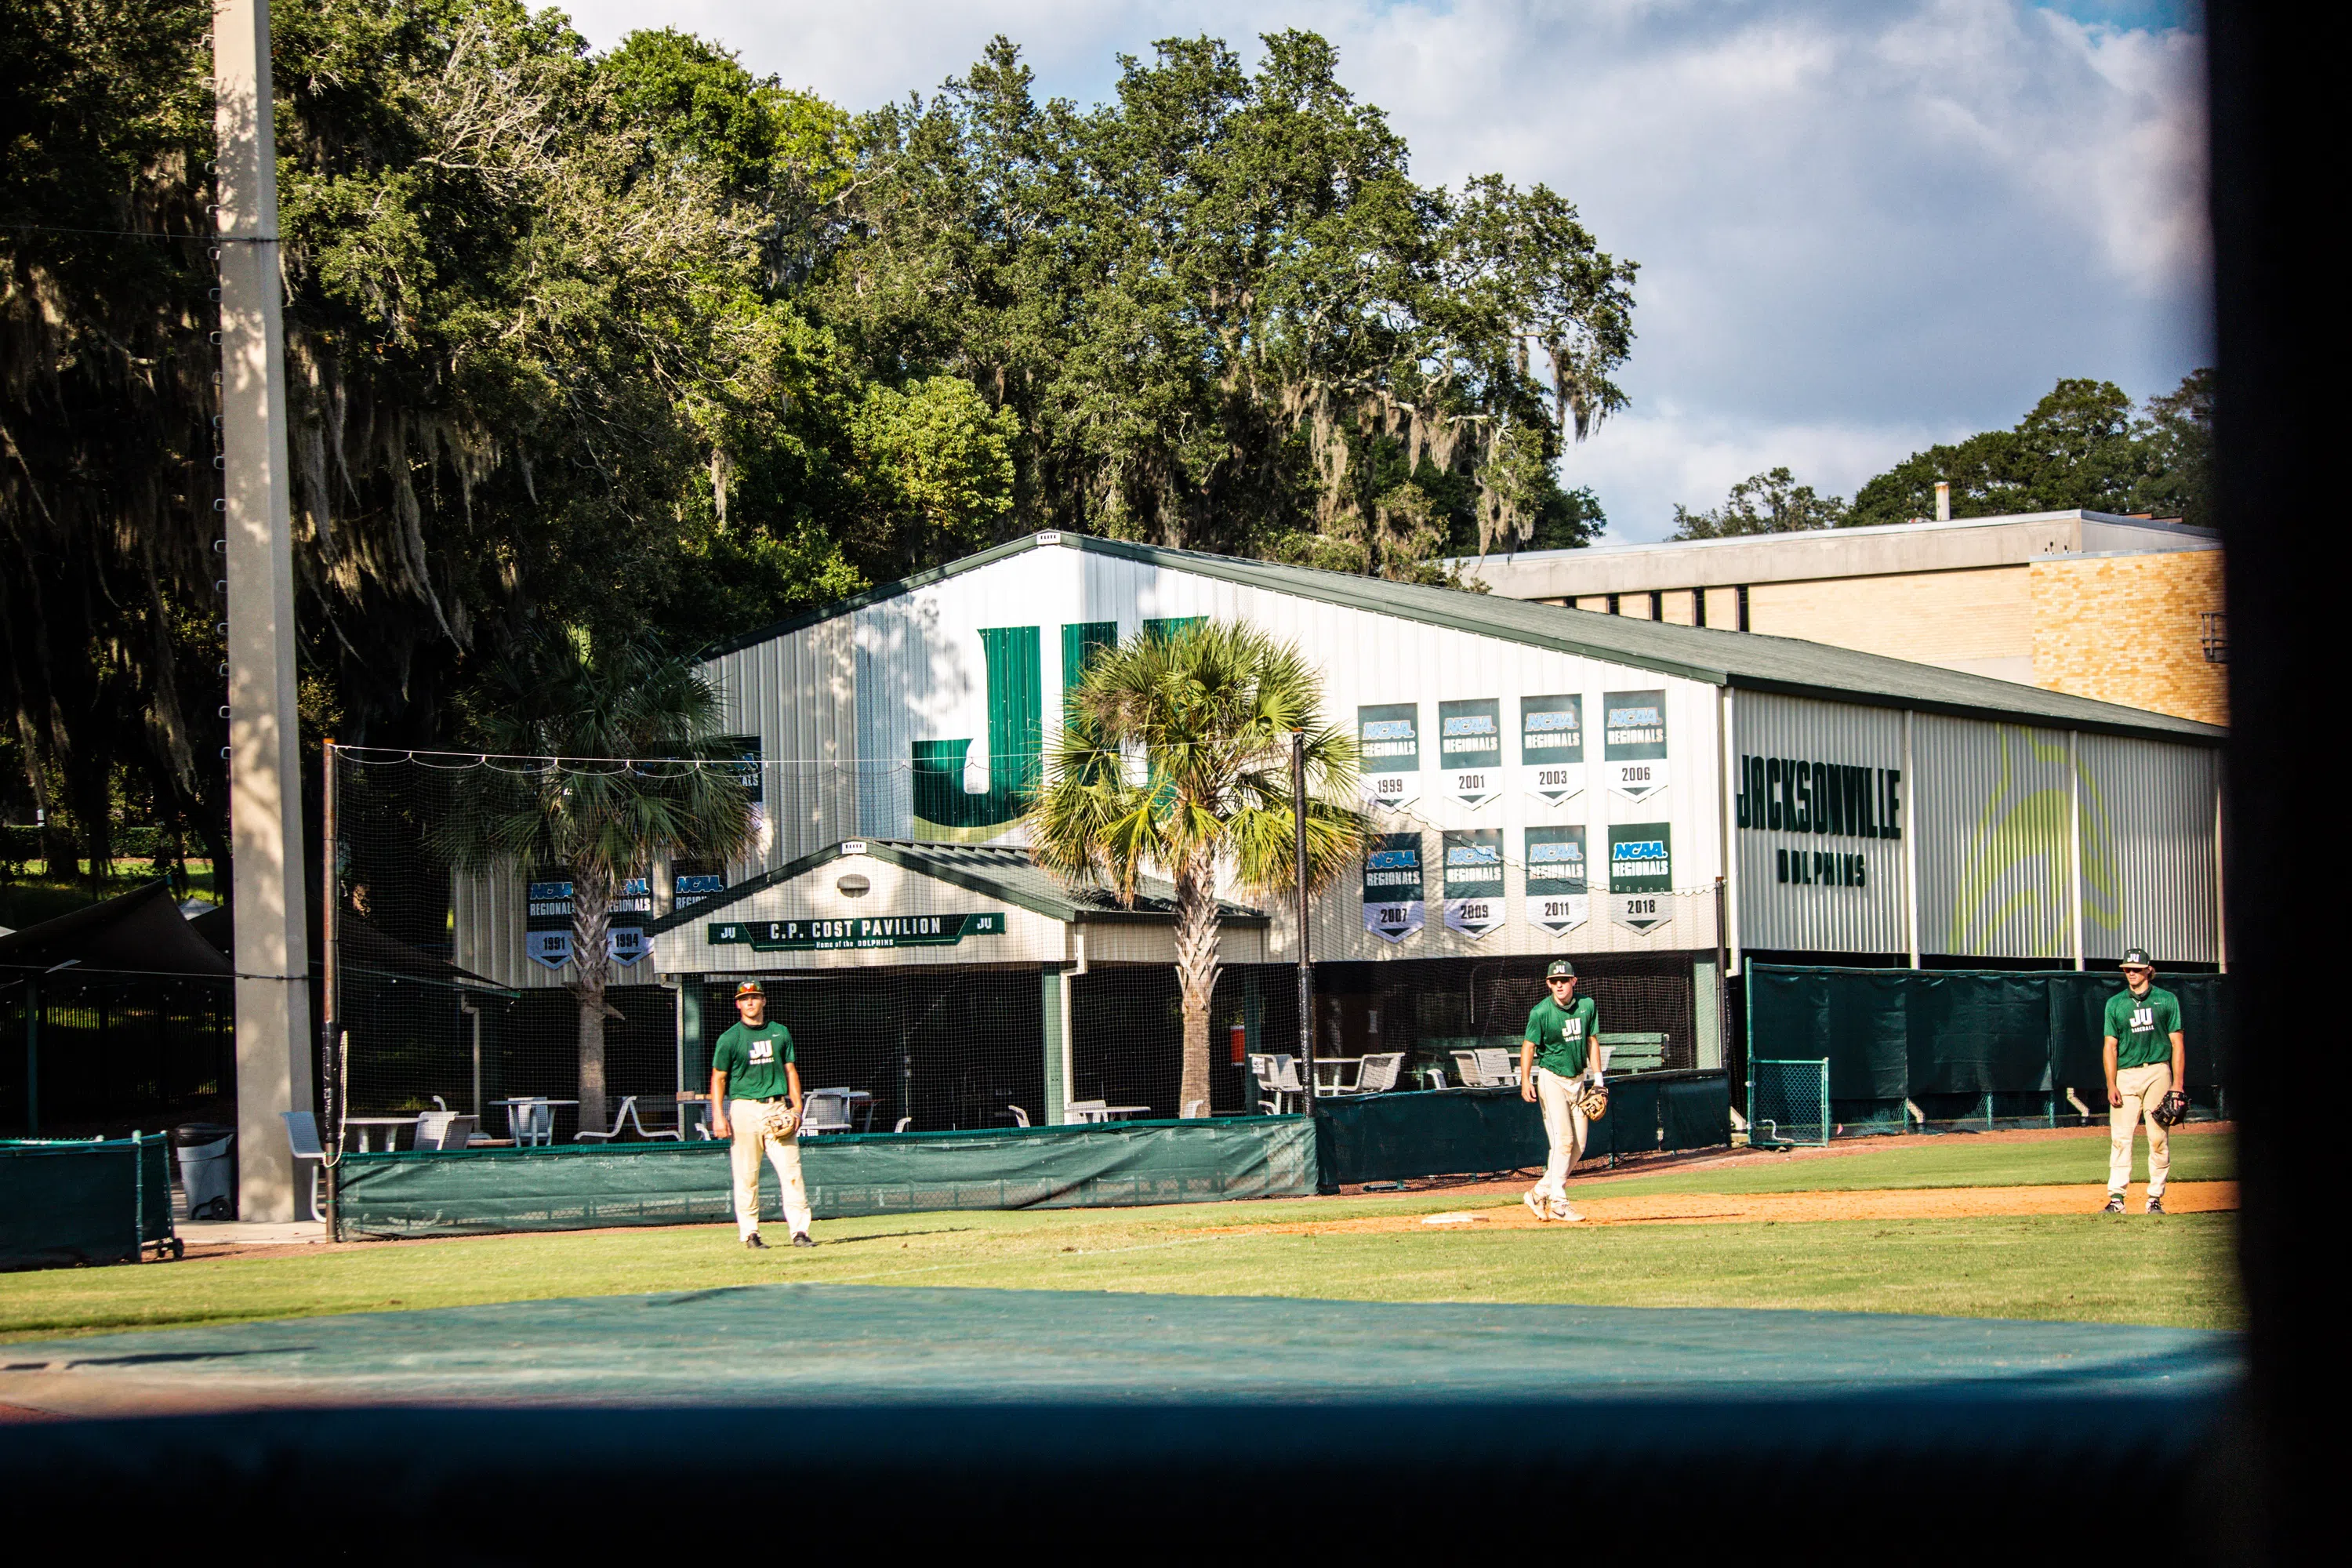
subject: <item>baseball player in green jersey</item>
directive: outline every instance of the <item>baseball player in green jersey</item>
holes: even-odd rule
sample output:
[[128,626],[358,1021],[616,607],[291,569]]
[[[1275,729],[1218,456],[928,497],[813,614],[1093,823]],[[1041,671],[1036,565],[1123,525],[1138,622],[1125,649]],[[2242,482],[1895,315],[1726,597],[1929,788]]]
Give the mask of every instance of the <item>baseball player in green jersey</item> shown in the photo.
[[1582,1218],[1567,1204],[1565,1184],[1586,1142],[1588,1123],[1580,1101],[1586,1084],[1601,1082],[1597,1005],[1591,997],[1576,997],[1577,978],[1572,963],[1564,959],[1552,961],[1545,977],[1549,995],[1538,1001],[1529,1014],[1524,1033],[1520,1070],[1522,1099],[1539,1105],[1549,1150],[1544,1176],[1522,1199],[1537,1218],[1574,1222]]
[[[730,1157],[734,1208],[743,1247],[765,1249],[759,1229],[759,1174],[762,1154],[777,1172],[784,1212],[795,1247],[812,1247],[811,1218],[797,1145],[797,1127],[803,1105],[791,1034],[782,1025],[767,1020],[764,990],[756,980],[740,983],[734,999],[740,1021],[722,1033],[713,1051],[710,1089],[716,1134],[731,1140]],[[790,1119],[779,1122],[778,1110],[788,1110]]]
[[2153,965],[2147,952],[2133,947],[2120,965],[2126,985],[2105,1004],[2103,1055],[2110,1116],[2111,1143],[2105,1213],[2122,1214],[2132,1162],[2135,1126],[2146,1121],[2149,1172],[2146,1212],[2159,1215],[2169,1167],[2168,1125],[2183,1108],[2166,1106],[2167,1098],[2185,1087],[2185,1037],[2179,1002],[2174,994],[2153,985]]

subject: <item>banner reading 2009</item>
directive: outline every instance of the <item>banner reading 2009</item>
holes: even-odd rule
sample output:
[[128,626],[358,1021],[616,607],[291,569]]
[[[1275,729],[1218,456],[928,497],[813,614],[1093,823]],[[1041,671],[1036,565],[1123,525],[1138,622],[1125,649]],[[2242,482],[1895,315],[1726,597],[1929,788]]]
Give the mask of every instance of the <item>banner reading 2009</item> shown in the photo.
[[1444,919],[1447,927],[1476,940],[1503,925],[1505,915],[1505,878],[1502,832],[1498,829],[1448,830],[1443,834]]
[[1366,930],[1391,942],[1401,942],[1421,929],[1426,921],[1421,833],[1374,834],[1369,843],[1362,882],[1362,900]]

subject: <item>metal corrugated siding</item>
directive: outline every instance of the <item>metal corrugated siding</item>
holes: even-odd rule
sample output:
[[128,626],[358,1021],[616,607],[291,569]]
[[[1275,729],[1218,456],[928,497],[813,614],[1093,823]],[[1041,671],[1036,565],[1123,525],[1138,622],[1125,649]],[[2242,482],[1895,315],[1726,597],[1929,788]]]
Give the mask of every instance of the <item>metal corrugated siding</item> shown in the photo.
[[1912,811],[1919,848],[1921,952],[1956,956],[2063,958],[2072,954],[2069,898],[2067,735],[2059,731],[1973,722],[1924,715],[1916,721]]
[[2116,962],[2126,946],[2145,946],[2158,961],[2217,962],[2218,953],[2214,842],[2219,757],[2213,752],[2118,738],[2084,737],[2079,743],[2084,841],[2083,884],[2086,960],[2093,964]]
[[[956,964],[1066,962],[1069,957],[1062,923],[1008,902],[937,880],[871,856],[832,859],[705,915],[702,911],[653,938],[654,967],[663,973],[783,972],[857,967],[949,966]],[[859,916],[976,913],[1002,910],[1007,917],[1004,935],[969,937],[951,946],[761,952],[741,944],[711,945],[706,937],[713,921],[845,919]],[[855,899],[840,893],[836,881],[852,869],[867,876],[871,891]]]
[[[1878,954],[1906,952],[1902,840],[1773,829],[1752,824],[1734,830],[1738,841],[1742,945],[1761,950]],[[1900,771],[1903,759],[1903,716],[1899,711],[1756,693],[1741,695],[1735,706],[1734,779],[1742,754]],[[1867,866],[1865,888],[1779,882],[1775,850],[1862,855]],[[1898,816],[1905,833],[1916,830],[1907,804]],[[1901,790],[1906,804],[1915,797],[1907,784]]]

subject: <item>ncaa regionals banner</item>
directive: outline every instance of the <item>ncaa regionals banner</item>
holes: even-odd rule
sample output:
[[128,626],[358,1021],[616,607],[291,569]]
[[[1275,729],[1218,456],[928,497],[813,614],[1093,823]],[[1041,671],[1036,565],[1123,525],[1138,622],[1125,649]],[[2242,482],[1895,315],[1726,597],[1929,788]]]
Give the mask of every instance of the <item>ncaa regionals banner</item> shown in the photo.
[[1583,791],[1586,783],[1580,693],[1522,698],[1520,706],[1522,729],[1521,755],[1522,771],[1528,793],[1549,805],[1559,805]]
[[1421,833],[1376,834],[1370,838],[1363,873],[1362,898],[1366,930],[1391,942],[1401,942],[1421,929],[1426,921]]
[[613,903],[606,943],[608,955],[620,965],[635,965],[651,952],[643,926],[652,918],[653,901],[649,878],[641,876],[625,879]]
[[1589,917],[1589,888],[1584,826],[1528,827],[1526,832],[1527,917],[1529,923],[1558,936],[1583,923]]
[[1671,920],[1672,871],[1669,825],[1665,823],[1612,825],[1609,827],[1611,918],[1617,923],[1645,934]]
[[1399,810],[1420,796],[1420,764],[1416,703],[1360,706],[1359,715],[1361,790],[1368,805]]
[[1668,748],[1664,689],[1604,693],[1604,775],[1607,788],[1629,799],[1642,800],[1666,788]]
[[1444,792],[1468,807],[1478,808],[1499,795],[1502,784],[1502,740],[1499,722],[1500,704],[1498,699],[1440,702],[1441,761],[1444,773]]
[[1498,829],[1445,831],[1443,835],[1444,920],[1448,928],[1477,940],[1504,924],[1506,904],[1502,831]]
[[572,958],[573,885],[565,870],[552,869],[541,872],[527,881],[525,949],[528,958],[553,971],[562,967]]

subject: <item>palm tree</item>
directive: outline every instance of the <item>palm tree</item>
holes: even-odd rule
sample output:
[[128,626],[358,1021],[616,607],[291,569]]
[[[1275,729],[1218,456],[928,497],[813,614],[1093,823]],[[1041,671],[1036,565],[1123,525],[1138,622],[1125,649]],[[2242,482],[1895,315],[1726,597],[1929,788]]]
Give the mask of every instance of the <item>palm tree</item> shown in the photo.
[[1148,632],[1096,657],[1066,700],[1064,725],[1048,743],[1045,777],[1024,820],[1034,860],[1070,885],[1108,886],[1129,906],[1147,868],[1166,877],[1174,886],[1176,952],[1183,1027],[1180,1105],[1209,1099],[1210,1009],[1218,967],[1219,878],[1228,868],[1243,890],[1265,898],[1296,887],[1290,762],[1294,734],[1304,733],[1308,785],[1307,858],[1309,889],[1326,886],[1360,855],[1368,825],[1355,804],[1358,756],[1354,738],[1320,715],[1321,681],[1296,647],[1243,624],[1202,620],[1168,635]]
[[572,989],[578,1004],[580,1124],[602,1125],[606,1114],[604,1031],[612,964],[607,941],[614,896],[629,878],[647,875],[659,856],[727,862],[743,852],[754,830],[749,795],[718,740],[719,698],[688,660],[667,654],[648,639],[596,647],[584,632],[520,637],[488,672],[467,703],[473,740],[493,757],[488,766],[460,775],[464,785],[439,834],[442,848],[460,870],[527,874],[540,867],[567,867],[572,884]]

